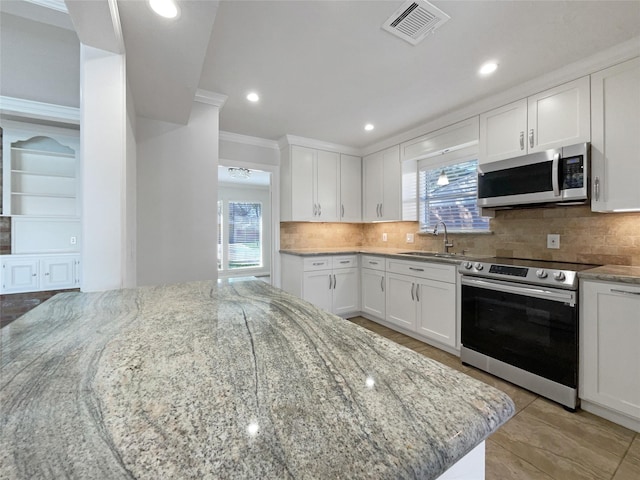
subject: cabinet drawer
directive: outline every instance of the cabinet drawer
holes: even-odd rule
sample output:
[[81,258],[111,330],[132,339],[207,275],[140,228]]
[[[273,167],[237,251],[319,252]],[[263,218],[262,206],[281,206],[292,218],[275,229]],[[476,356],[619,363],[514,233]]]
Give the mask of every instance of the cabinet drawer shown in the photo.
[[436,263],[420,262],[413,262],[387,259],[386,272],[390,272],[443,282],[456,283],[456,267],[453,265],[448,265]]
[[362,268],[367,268],[377,270],[385,271],[385,267],[386,259],[382,257],[367,255],[362,255]]
[[332,259],[332,263],[333,269],[358,267],[357,255],[344,255],[342,256],[334,256]]
[[327,256],[320,257],[312,257],[304,258],[303,263],[303,270],[306,271],[323,270],[332,268],[331,257]]

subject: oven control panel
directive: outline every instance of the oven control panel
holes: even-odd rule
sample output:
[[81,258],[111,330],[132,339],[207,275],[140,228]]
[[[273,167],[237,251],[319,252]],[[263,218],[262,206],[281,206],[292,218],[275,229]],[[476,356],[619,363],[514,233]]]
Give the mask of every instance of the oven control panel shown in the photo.
[[[538,265],[530,265],[526,266],[518,265],[510,265],[498,263],[478,262],[465,261],[460,264],[458,271],[465,275],[471,275],[508,281],[568,289],[577,289],[578,281],[576,271],[562,270],[549,267],[542,262]],[[527,262],[534,263],[533,261],[525,261]],[[514,260],[510,262],[518,262]]]

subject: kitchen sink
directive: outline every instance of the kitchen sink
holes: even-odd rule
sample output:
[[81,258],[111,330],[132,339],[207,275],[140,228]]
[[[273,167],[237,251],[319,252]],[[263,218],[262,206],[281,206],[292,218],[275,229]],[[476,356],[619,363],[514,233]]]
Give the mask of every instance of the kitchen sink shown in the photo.
[[404,255],[408,255],[420,257],[426,257],[447,258],[454,258],[459,256],[459,254],[453,253],[445,253],[427,252],[413,251],[408,252],[403,252],[399,254]]

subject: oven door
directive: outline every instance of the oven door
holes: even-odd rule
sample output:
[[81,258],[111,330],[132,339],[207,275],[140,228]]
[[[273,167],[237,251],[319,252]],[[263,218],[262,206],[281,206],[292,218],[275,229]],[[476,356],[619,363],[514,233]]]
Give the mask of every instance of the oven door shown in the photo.
[[578,336],[578,316],[576,292],[463,276],[461,302],[461,340],[464,347],[569,387],[577,388]]

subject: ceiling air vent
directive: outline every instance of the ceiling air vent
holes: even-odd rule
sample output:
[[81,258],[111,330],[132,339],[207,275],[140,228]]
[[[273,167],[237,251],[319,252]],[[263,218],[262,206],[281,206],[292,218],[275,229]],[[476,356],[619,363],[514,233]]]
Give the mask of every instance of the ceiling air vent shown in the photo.
[[432,32],[451,18],[435,6],[424,0],[409,0],[402,5],[382,26],[382,28],[410,43],[414,46],[424,39],[426,35]]

